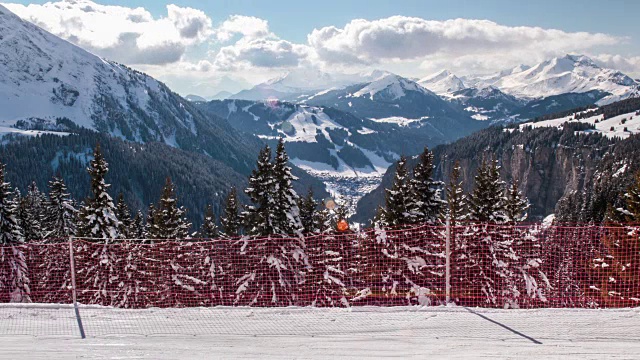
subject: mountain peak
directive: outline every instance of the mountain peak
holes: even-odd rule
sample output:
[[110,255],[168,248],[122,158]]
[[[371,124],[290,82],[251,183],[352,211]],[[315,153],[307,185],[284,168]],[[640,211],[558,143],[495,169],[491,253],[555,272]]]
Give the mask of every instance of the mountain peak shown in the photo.
[[461,90],[466,87],[462,80],[450,71],[445,69],[419,80],[418,83],[422,86],[437,94],[445,94],[450,93]]
[[413,81],[393,73],[388,73],[371,82],[352,95],[356,97],[361,97],[367,95],[372,99],[377,94],[383,92],[394,100],[405,96],[406,91],[415,91],[424,93],[428,93],[429,91],[417,83]]

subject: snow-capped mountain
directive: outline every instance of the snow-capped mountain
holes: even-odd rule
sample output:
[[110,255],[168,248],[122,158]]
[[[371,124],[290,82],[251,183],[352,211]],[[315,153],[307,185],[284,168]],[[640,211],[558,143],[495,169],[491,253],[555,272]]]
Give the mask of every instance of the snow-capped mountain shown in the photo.
[[162,83],[147,75],[117,63],[101,58],[51,34],[31,23],[24,21],[0,5],[0,126],[13,127],[18,123],[25,130],[36,124],[41,128],[55,127],[60,118],[65,118],[76,126],[139,142],[160,141],[171,146],[205,153],[240,169],[247,170],[259,143],[253,139],[242,140],[239,134],[222,119],[204,116],[193,104],[174,93]]
[[474,114],[471,117],[477,120],[496,120],[505,119],[517,113],[526,103],[526,101],[504,93],[494,86],[488,86],[480,88],[467,88],[449,93],[448,99],[453,103],[459,104],[466,111]]
[[458,77],[454,74],[447,70],[443,70],[439,72],[428,76],[419,80],[418,83],[427,89],[437,94],[441,95],[446,94],[464,89],[466,87],[463,81]]
[[426,117],[439,117],[443,116],[458,117],[462,114],[447,102],[434,93],[426,89],[414,81],[394,74],[385,74],[372,81],[353,85],[340,89],[332,89],[323,91],[303,99],[305,103],[313,105],[334,107],[343,111],[350,112],[362,118],[381,119],[392,117],[402,117],[410,119],[418,119]]
[[460,79],[469,87],[485,87],[489,86],[493,84],[500,79],[506,76],[522,72],[531,68],[531,66],[522,64],[515,67],[503,70],[496,73],[491,74],[487,75],[473,75],[461,76]]
[[276,99],[290,101],[297,101],[301,98],[311,95],[324,90],[341,88],[353,84],[371,81],[387,73],[379,70],[353,74],[344,74],[338,73],[330,74],[318,70],[308,69],[296,69],[289,71],[282,75],[257,85],[250,89],[241,91],[238,93],[228,97],[232,99],[257,100]]
[[568,93],[582,93],[595,90],[599,90],[611,94],[598,102],[607,103],[626,98],[638,93],[638,83],[628,76],[619,71],[600,67],[592,60],[586,56],[574,55],[567,55],[545,61],[529,68],[519,67],[489,77],[476,77],[474,82],[471,78],[466,81],[471,84],[493,85],[508,94],[523,98],[539,98]]

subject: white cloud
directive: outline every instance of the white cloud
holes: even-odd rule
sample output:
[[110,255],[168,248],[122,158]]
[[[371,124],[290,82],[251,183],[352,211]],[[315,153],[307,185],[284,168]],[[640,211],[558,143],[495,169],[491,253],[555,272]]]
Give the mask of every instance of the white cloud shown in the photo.
[[618,55],[606,54],[602,54],[593,56],[594,61],[602,66],[619,70],[637,78],[640,78],[640,56],[626,57]]
[[21,17],[36,24],[53,33],[99,55],[128,64],[166,64],[178,61],[189,46],[203,42],[209,37],[212,31],[212,23],[210,18],[200,10],[167,5],[167,16],[156,19],[145,9],[119,6],[103,5],[86,0],[77,1],[68,1],[48,2],[42,5],[32,4],[26,6],[19,4],[4,4],[7,8]]
[[372,21],[359,19],[351,21],[343,29],[332,26],[314,30],[308,37],[309,44],[317,53],[320,59],[327,63],[366,64],[375,64],[387,61],[403,61],[419,59],[435,55],[444,58],[473,55],[483,55],[499,53],[508,56],[515,52],[542,54],[546,55],[584,50],[599,46],[616,44],[620,40],[607,34],[579,32],[571,33],[553,29],[545,29],[537,27],[513,27],[505,26],[486,20],[457,19],[442,21],[432,21],[414,17],[394,16],[388,18]]
[[241,40],[232,45],[221,48],[215,58],[215,65],[220,69],[226,71],[255,67],[264,68],[276,68],[297,67],[305,60],[309,57],[309,48],[304,45],[296,44],[275,38],[277,39],[256,39],[247,41]]
[[217,28],[217,38],[222,41],[228,41],[238,34],[247,39],[255,39],[267,37],[273,35],[269,32],[268,21],[256,17],[237,15],[232,15]]

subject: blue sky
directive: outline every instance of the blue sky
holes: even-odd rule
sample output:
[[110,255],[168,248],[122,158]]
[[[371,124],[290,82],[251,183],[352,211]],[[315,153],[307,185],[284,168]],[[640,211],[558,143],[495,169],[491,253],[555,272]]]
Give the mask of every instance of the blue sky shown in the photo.
[[[525,63],[531,64],[566,53],[584,53],[596,59],[603,65],[617,68],[636,77],[640,76],[640,41],[638,19],[640,12],[640,1],[632,0],[585,1],[547,0],[528,1],[476,0],[433,1],[429,0],[325,0],[319,1],[271,0],[219,0],[209,1],[177,0],[169,2],[153,0],[79,0],[72,3],[16,0],[0,1],[20,16],[99,55],[117,60],[147,72],[167,82],[179,92],[212,93],[226,88],[235,91],[295,68],[356,72],[376,68],[392,71],[408,76],[420,77],[446,67],[459,74],[486,73]],[[126,21],[131,14],[144,18],[144,25]],[[490,22],[473,22],[473,18]],[[94,17],[96,9],[102,18]],[[366,22],[353,22],[364,18]]]

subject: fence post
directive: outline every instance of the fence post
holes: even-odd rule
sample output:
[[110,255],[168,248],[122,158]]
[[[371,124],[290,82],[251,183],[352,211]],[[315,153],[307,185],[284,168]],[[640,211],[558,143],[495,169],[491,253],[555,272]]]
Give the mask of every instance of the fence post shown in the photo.
[[451,226],[450,217],[451,216],[447,215],[446,222],[446,246],[445,250],[446,260],[446,274],[445,272],[446,285],[445,289],[446,295],[446,304],[449,304],[451,299],[451,251],[450,247],[451,239]]
[[79,309],[77,301],[77,296],[75,272],[75,260],[74,256],[73,243],[74,237],[70,235],[69,240],[69,244],[70,266],[70,270],[72,289],[72,295],[74,310],[80,333],[82,339],[86,339],[85,333],[80,315]]

